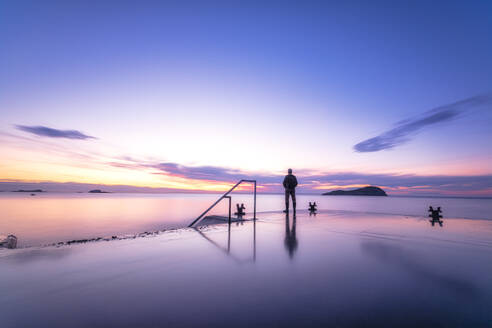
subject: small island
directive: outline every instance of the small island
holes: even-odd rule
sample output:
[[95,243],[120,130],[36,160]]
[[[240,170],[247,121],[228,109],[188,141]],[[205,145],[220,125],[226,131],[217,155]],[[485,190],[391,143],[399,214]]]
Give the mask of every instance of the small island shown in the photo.
[[18,192],[33,193],[39,193],[44,192],[43,190],[39,189],[28,190],[18,189],[20,190],[16,190],[12,192]]
[[343,190],[337,190],[329,192],[323,193],[322,195],[336,196],[341,195],[365,196],[387,196],[386,192],[380,188],[378,187],[372,186],[368,186],[366,187],[360,188],[358,189],[345,191]]
[[103,191],[99,189],[93,189],[95,190],[90,190],[89,193],[108,193],[110,192]]

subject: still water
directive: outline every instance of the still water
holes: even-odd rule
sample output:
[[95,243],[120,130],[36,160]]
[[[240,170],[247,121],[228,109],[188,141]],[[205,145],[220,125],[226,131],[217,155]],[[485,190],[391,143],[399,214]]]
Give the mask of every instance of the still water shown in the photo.
[[[215,194],[97,194],[41,193],[32,196],[28,193],[12,193],[2,192],[0,196],[0,235],[15,234],[18,238],[18,246],[38,245],[68,240],[130,234],[146,231],[185,227],[213,203],[221,195]],[[302,210],[307,209],[309,201],[316,201],[320,211],[329,210],[337,210],[370,213],[394,214],[426,217],[428,205],[442,206],[444,218],[459,218],[492,220],[492,199],[386,197],[340,196],[298,195],[298,209]],[[283,195],[261,194],[257,196],[257,216],[267,220],[269,212],[282,210],[284,204]],[[250,216],[253,209],[253,197],[249,194],[232,193],[233,211],[236,203],[245,203],[246,211]],[[209,214],[227,214],[227,201],[224,200]]]
[[310,216],[306,211],[300,211],[296,218],[279,213],[269,213],[266,219],[211,226],[198,229],[173,230],[149,237],[57,247],[37,247],[0,251],[0,315],[2,328],[57,327],[150,327],[375,327],[379,328],[452,327],[492,327],[492,220],[445,219],[443,226],[433,225],[425,218],[355,212],[329,211]]

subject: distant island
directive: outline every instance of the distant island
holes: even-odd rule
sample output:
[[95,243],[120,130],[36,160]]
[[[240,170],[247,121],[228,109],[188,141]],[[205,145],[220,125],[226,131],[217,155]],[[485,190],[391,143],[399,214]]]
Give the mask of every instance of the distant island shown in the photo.
[[93,189],[95,190],[90,190],[89,193],[108,193],[110,192],[103,191],[99,189]]
[[43,190],[39,189],[28,190],[18,189],[20,190],[16,190],[12,192],[21,192],[32,193],[36,192],[41,193],[39,192],[44,192]]
[[353,190],[346,191],[342,190],[337,190],[329,192],[323,193],[322,195],[336,196],[341,195],[365,196],[387,196],[386,192],[380,188],[378,187],[372,186],[368,186],[366,187],[365,187]]

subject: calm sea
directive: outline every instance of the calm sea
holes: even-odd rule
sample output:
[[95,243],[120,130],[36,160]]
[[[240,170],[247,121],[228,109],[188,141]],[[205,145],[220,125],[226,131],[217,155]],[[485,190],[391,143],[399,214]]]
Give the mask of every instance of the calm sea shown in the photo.
[[[30,246],[78,239],[130,234],[164,229],[185,227],[213,203],[221,195],[215,194],[91,194],[39,193],[31,197],[29,193],[19,193],[1,192],[0,197],[0,235],[14,234],[18,236],[18,246]],[[306,210],[310,201],[316,201],[320,210],[336,210],[426,217],[429,205],[442,207],[444,218],[459,218],[492,220],[492,199],[385,197],[300,195],[298,196],[298,209]],[[270,195],[257,195],[257,210],[259,218],[268,219],[268,212],[281,210],[284,205],[283,195]],[[244,194],[232,194],[233,211],[236,203],[245,203],[247,213],[252,213],[253,196]],[[223,200],[210,214],[227,214],[227,200]]]

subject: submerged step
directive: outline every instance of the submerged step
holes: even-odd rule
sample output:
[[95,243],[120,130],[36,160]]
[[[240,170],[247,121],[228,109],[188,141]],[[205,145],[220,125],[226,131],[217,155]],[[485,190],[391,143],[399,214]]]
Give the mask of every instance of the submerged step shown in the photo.
[[[197,224],[201,226],[205,225],[220,224],[229,222],[229,216],[211,215],[203,218],[203,219]],[[231,217],[231,222],[238,222],[249,221],[253,219],[247,219],[243,217]]]

